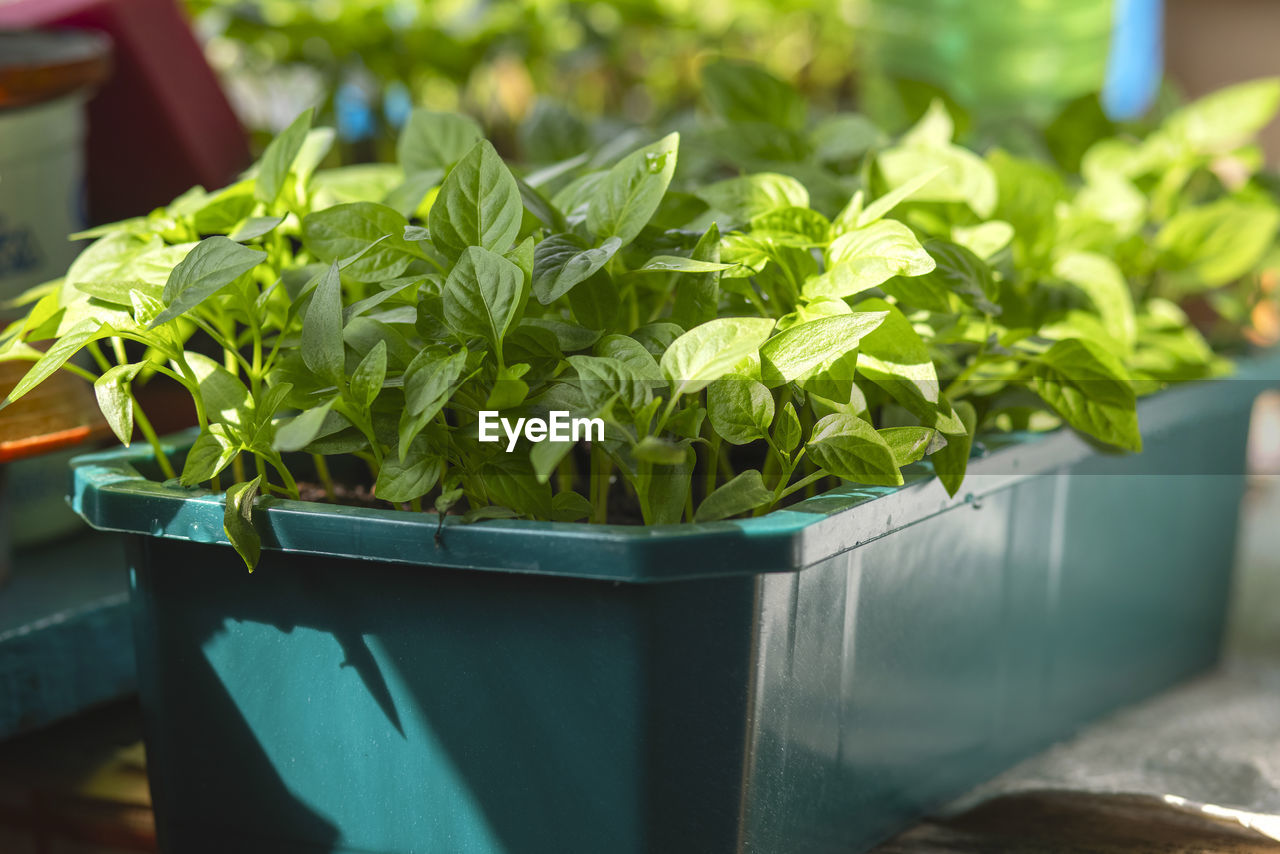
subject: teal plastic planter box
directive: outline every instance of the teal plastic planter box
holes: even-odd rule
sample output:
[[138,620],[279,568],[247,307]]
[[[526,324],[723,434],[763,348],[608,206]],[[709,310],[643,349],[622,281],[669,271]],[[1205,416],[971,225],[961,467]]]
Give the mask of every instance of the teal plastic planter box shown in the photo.
[[252,576],[223,538],[220,497],[185,493],[144,478],[146,454],[121,451],[80,458],[74,472],[73,506],[96,528],[128,532],[140,681],[158,833],[163,850],[183,854],[236,851],[455,854],[850,854],[873,844],[933,807],[1110,709],[1144,697],[1212,664],[1217,656],[1232,562],[1249,413],[1268,366],[1252,362],[1237,379],[1182,387],[1143,401],[1145,452],[1137,457],[1101,454],[1068,432],[1011,441],[973,461],[965,492],[952,500],[923,467],[898,489],[848,487],[761,518],[710,524],[639,528],[500,521],[446,525],[437,539],[435,517],[273,500],[257,513],[266,548]]

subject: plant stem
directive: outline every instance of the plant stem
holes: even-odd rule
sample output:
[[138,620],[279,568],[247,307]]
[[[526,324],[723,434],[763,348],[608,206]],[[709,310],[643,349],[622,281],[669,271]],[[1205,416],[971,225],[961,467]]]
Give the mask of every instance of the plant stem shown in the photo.
[[827,476],[825,472],[821,471],[817,471],[813,473],[782,490],[778,496],[777,500],[782,500],[795,492],[808,486]]
[[150,421],[136,401],[131,389],[126,392],[133,408],[134,420],[151,448],[163,475],[167,480],[176,477],[176,473],[163,446]]
[[100,371],[105,372],[110,369],[111,365],[102,352],[96,341],[91,341],[86,348],[92,356]]
[[330,502],[336,502],[336,489],[326,460],[324,456],[320,454],[313,454],[312,457],[317,476],[320,480],[325,490],[326,496]]
[[710,440],[710,446],[706,451],[708,459],[704,476],[704,498],[714,492],[716,488],[722,441],[721,437],[713,431]]
[[591,488],[594,517],[592,521],[598,524],[606,524],[608,517],[608,503],[610,488],[610,480],[612,469],[612,462],[602,449],[593,443],[591,450]]
[[296,500],[300,500],[300,493],[296,482],[292,475],[284,465],[278,454],[274,454],[267,458],[271,465],[281,476],[285,486],[290,496]]

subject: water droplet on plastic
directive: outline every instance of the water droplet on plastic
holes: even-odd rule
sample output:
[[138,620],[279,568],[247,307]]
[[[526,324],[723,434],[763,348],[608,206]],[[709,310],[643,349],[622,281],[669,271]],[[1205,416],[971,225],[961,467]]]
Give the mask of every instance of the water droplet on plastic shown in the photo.
[[980,510],[982,506],[982,500],[972,493],[968,493],[965,497],[965,502],[969,504],[974,510]]

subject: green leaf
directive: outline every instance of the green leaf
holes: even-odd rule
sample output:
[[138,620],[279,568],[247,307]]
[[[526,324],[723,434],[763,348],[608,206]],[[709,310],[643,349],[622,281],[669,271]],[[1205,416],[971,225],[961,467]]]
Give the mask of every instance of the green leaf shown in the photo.
[[239,243],[246,243],[261,237],[271,232],[284,221],[285,216],[262,216],[247,219],[236,228],[234,232],[230,234],[230,239]]
[[934,259],[924,248],[911,229],[899,222],[891,220],[880,220],[868,226],[845,233],[832,242],[827,251],[828,272],[807,280],[802,287],[803,295],[809,299],[846,297],[879,286],[895,276],[918,276],[931,272],[936,266]]
[[545,519],[551,515],[552,500],[550,484],[539,482],[527,460],[503,455],[500,459],[487,465],[481,469],[479,477],[490,500],[497,505],[514,509],[519,514]]
[[931,442],[939,432],[931,427],[916,426],[886,427],[878,431],[893,452],[894,460],[899,467],[908,465],[921,459],[926,452]]
[[1137,329],[1134,306],[1129,284],[1115,262],[1103,255],[1085,252],[1071,252],[1059,258],[1054,265],[1053,271],[1056,276],[1078,287],[1087,294],[1097,310],[1106,333],[1127,353],[1131,352],[1136,341]]
[[836,265],[847,262],[862,261],[872,258],[883,259],[893,271],[893,275],[914,276],[921,275],[934,269],[935,263],[932,257],[926,252],[913,231],[902,223],[892,220],[881,220],[863,228],[859,228],[842,235],[832,242],[827,252],[829,264]]
[[703,92],[713,110],[722,117],[734,122],[762,122],[793,131],[801,131],[806,123],[807,108],[804,100],[792,86],[768,73],[757,65],[721,59],[705,65],[702,71]]
[[921,418],[936,416],[940,390],[936,371],[929,349],[900,309],[881,299],[867,299],[854,306],[856,311],[888,311],[888,317],[859,344],[858,372],[889,393],[896,401]]
[[439,455],[430,453],[424,441],[417,441],[409,448],[404,462],[392,455],[384,460],[376,481],[375,496],[381,500],[399,503],[408,502],[428,494],[438,481],[444,469],[443,459]]
[[917,175],[878,198],[859,213],[854,224],[856,228],[863,228],[880,220],[898,205],[909,198],[943,172],[947,168],[941,165]]
[[408,365],[403,378],[405,409],[401,414],[398,430],[400,453],[405,454],[413,440],[447,403],[460,384],[465,370],[468,353],[465,347],[454,349],[437,345],[424,350]]
[[628,154],[616,163],[595,188],[587,207],[586,227],[599,239],[617,237],[624,246],[631,243],[652,217],[667,190],[676,165],[679,134],[673,133],[650,145]]
[[727,215],[733,223],[746,223],[756,217],[778,209],[790,207],[808,208],[810,200],[808,190],[797,180],[789,176],[775,173],[758,173],[728,179],[708,185],[696,191],[696,195],[713,209]]
[[750,222],[750,232],[755,239],[769,241],[775,245],[808,248],[824,246],[828,241],[832,226],[829,220],[820,213],[809,208],[782,207],[754,216]]
[[806,447],[810,458],[827,472],[847,480],[869,484],[895,486],[904,483],[892,447],[872,426],[859,417],[836,412],[823,418],[815,426]]
[[877,158],[877,165],[891,188],[906,186],[922,174],[931,173],[935,176],[923,186],[915,189],[912,195],[913,200],[923,202],[958,202],[967,204],[974,213],[983,218],[989,218],[996,207],[998,192],[997,182],[990,166],[975,154],[959,146],[949,145],[941,146],[906,145],[883,151]]
[[1069,200],[1068,191],[1060,173],[1044,163],[1010,155],[999,149],[988,154],[989,163],[998,181],[998,201],[994,214],[999,220],[1006,221],[1012,226],[1016,261],[1023,266],[1039,266],[1057,246],[1059,227],[1057,211],[1060,203]]
[[840,300],[877,287],[895,276],[896,265],[883,257],[869,257],[840,263],[828,267],[826,272],[806,279],[802,287],[802,295],[807,301]]
[[230,433],[225,424],[211,424],[208,428],[201,432],[188,451],[180,479],[182,485],[189,488],[213,479],[230,464],[241,448],[240,444]]
[[519,232],[524,210],[518,185],[504,162],[487,140],[481,140],[461,159],[446,178],[429,213],[428,225],[434,245],[450,258],[457,258],[470,247],[478,247],[500,254],[511,248]]
[[105,330],[101,322],[91,318],[87,318],[65,333],[40,357],[6,397],[4,403],[5,407],[18,400],[66,364],[68,360],[90,342],[110,333]]
[[[675,301],[670,320],[687,330],[715,318],[718,310],[720,273],[713,271],[701,275],[691,276],[681,279],[676,289]],[[713,223],[696,244],[690,258],[718,264],[720,258],[719,252],[720,234],[718,227]]]
[[637,484],[637,491],[641,496],[642,513],[645,523],[650,525],[673,524],[681,521],[691,488],[692,463],[688,460],[679,464],[659,466],[647,478]]
[[516,177],[517,185],[520,191],[525,210],[534,217],[546,228],[555,231],[561,231],[567,228],[567,222],[562,213],[536,188],[529,185],[525,180]]
[[448,489],[444,489],[439,496],[435,499],[434,506],[436,512],[442,515],[447,514],[450,509],[465,495],[464,490],[460,488],[452,488]]
[[935,97],[916,124],[903,135],[902,145],[936,148],[946,147],[953,141],[955,133],[955,124],[943,99]]
[[689,273],[704,273],[717,272],[733,268],[736,264],[726,264],[670,255],[659,255],[651,258],[643,265],[634,272]]
[[341,283],[336,261],[321,277],[314,290],[302,324],[301,355],[306,366],[320,377],[341,387],[345,376],[345,351],[343,339],[343,327]]
[[268,256],[265,252],[245,247],[223,236],[213,236],[200,241],[173,269],[164,287],[162,299],[167,308],[150,323],[151,329],[182,315],[260,264]]
[[622,304],[620,289],[610,276],[604,271],[599,271],[570,292],[568,298],[574,318],[585,327],[593,329],[607,330],[613,327]]
[[351,376],[350,391],[353,400],[363,408],[368,409],[381,391],[386,377],[387,361],[387,348],[385,340],[380,340],[363,358]]
[[522,404],[528,396],[529,385],[522,379],[531,367],[527,362],[503,366],[497,372],[484,406],[485,409],[500,410],[514,409]]
[[1212,154],[1228,152],[1250,141],[1273,119],[1280,104],[1280,78],[1271,77],[1242,83],[1219,90],[1179,109],[1169,116],[1164,125],[1164,131],[1174,139],[1184,144],[1197,154]]
[[662,374],[657,362],[651,353],[637,340],[629,336],[617,334],[611,334],[603,337],[595,346],[593,355],[615,359],[629,366],[636,376],[648,380],[661,380]]
[[[415,216],[429,192],[440,184],[445,176],[444,170],[436,170],[414,172],[408,175],[404,181],[387,193],[381,202],[407,218]],[[405,235],[406,239],[418,239],[409,233],[421,227],[410,226]]]
[[765,438],[775,415],[775,403],[772,393],[761,383],[746,377],[728,375],[717,380],[709,385],[707,391],[707,411],[712,426],[722,439],[734,445],[741,445]]
[[885,140],[885,135],[871,119],[856,113],[838,113],[819,120],[810,133],[810,140],[818,159],[826,162],[847,160],[860,157],[872,148],[881,145]]
[[293,452],[301,450],[307,446],[319,436],[334,402],[330,400],[322,405],[304,411],[279,427],[276,432],[273,446],[275,450],[283,452]]
[[998,315],[1003,311],[994,301],[998,295],[998,289],[989,266],[983,260],[961,245],[943,240],[929,240],[924,247],[935,260],[935,269],[915,278],[891,280],[881,285],[882,290],[907,305],[933,312],[946,313],[952,311],[950,296],[954,294],[987,314]]
[[[530,461],[538,483],[547,483],[563,459],[568,455],[574,444],[573,442],[561,442],[550,440],[534,444],[529,453]],[[576,493],[560,493],[554,498],[558,499],[560,495],[576,495]],[[557,521],[573,521],[570,519],[564,519],[557,515]],[[578,518],[591,515],[589,510]],[[553,498],[553,504],[557,503]]]
[[1160,254],[1160,267],[1180,274],[1189,284],[1187,290],[1196,291],[1227,284],[1250,272],[1273,244],[1280,221],[1280,211],[1274,205],[1245,202],[1227,198],[1201,206],[1185,208],[1173,216],[1156,235],[1155,245]]
[[773,319],[737,317],[715,319],[686,332],[674,341],[661,357],[660,366],[664,375],[671,383],[674,396],[699,391],[710,383],[729,373],[738,362],[755,353],[768,337],[775,324]]
[[596,343],[601,337],[601,331],[589,329],[577,324],[567,322],[553,318],[524,318],[519,325],[523,327],[529,327],[547,330],[553,334],[561,351],[568,353],[584,350]]
[[397,145],[397,159],[406,175],[437,170],[442,173],[450,169],[485,137],[474,120],[466,116],[454,113],[437,112],[419,108],[412,111],[399,137]]
[[684,464],[687,460],[689,452],[689,445],[682,443],[674,442],[651,435],[645,437],[632,448],[633,457],[638,461],[645,462],[657,465],[672,466]]
[[316,170],[331,150],[337,133],[333,128],[312,128],[307,134],[299,151],[290,168],[299,187],[307,188]]
[[695,522],[710,522],[729,518],[772,503],[775,494],[765,486],[760,471],[748,470],[739,474],[707,496],[699,506],[694,518]]
[[796,410],[792,402],[788,401],[783,406],[774,429],[774,443],[784,453],[789,455],[799,446],[802,439],[802,430]]
[[379,282],[400,277],[420,255],[414,246],[403,237],[407,221],[400,213],[385,205],[364,200],[312,212],[302,220],[302,235],[304,246],[324,262],[340,262],[343,275],[360,282]]
[[944,434],[947,442],[945,446],[935,451],[931,456],[938,478],[950,496],[955,496],[963,482],[972,446],[977,420],[976,411],[971,403],[962,400],[954,404],[953,412],[963,426],[963,432],[957,431]]
[[269,143],[260,160],[255,179],[254,195],[258,200],[268,205],[275,203],[284,186],[285,180],[307,137],[313,117],[313,109],[307,109],[300,114],[288,127]]
[[250,415],[252,400],[249,390],[239,378],[214,359],[194,351],[185,351],[182,356],[198,381],[199,393],[209,420],[238,427],[248,427],[254,420]]
[[580,387],[589,407],[594,411],[602,411],[611,399],[615,398],[632,413],[638,412],[652,397],[652,380],[645,378],[628,364],[613,358],[597,356],[571,355],[567,360],[578,373]]
[[252,181],[243,181],[225,188],[214,195],[198,210],[192,216],[192,225],[199,234],[228,234],[253,212],[258,203]]
[[880,326],[887,316],[887,312],[861,312],[821,318],[794,326],[770,338],[760,349],[762,379],[767,387],[774,388],[789,382],[802,381],[830,368],[833,364],[857,348],[860,340]]
[[998,220],[992,220],[970,227],[957,226],[952,229],[952,236],[955,243],[967,249],[982,260],[988,260],[1002,249],[1009,245],[1015,234],[1015,230],[1009,223]]
[[247,443],[250,447],[261,447],[266,445],[275,432],[273,421],[275,416],[292,394],[294,386],[291,382],[284,381],[266,388],[256,400],[251,401],[253,412],[252,424],[254,428],[252,440]]
[[487,341],[495,353],[501,354],[502,342],[508,330],[519,316],[525,275],[514,263],[484,248],[473,246],[465,249],[445,282],[442,294],[445,320],[453,331],[465,337],[478,337]]
[[252,510],[263,478],[259,476],[248,482],[236,484],[227,490],[225,500],[224,530],[230,542],[242,558],[250,572],[254,570],[260,558],[261,540],[252,520]]
[[497,519],[511,519],[526,515],[508,507],[497,505],[488,505],[468,510],[460,519],[465,524],[473,524],[481,521]]
[[133,401],[130,392],[130,383],[145,365],[140,363],[115,365],[105,372],[94,382],[94,389],[99,408],[110,427],[123,445],[127,446],[131,443],[134,421]]
[[622,241],[616,237],[607,238],[599,247],[588,247],[585,241],[573,234],[565,233],[550,236],[536,245],[534,252],[532,291],[541,304],[548,305],[597,272],[614,256],[622,245]]
[[1103,349],[1084,339],[1073,338],[1059,341],[1041,356],[1033,374],[1033,387],[1038,394],[1073,427],[1103,442],[1132,451],[1141,451],[1142,439],[1138,427],[1135,392],[1120,363]]
[[[552,499],[553,513],[553,521],[572,522],[588,518],[593,512],[592,504],[578,492],[558,492]],[[538,447],[555,447],[554,443],[544,443]]]

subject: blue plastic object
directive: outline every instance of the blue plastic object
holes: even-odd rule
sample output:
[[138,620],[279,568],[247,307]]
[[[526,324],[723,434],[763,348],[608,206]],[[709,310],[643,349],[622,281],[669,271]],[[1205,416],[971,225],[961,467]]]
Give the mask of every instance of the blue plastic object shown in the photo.
[[1162,34],[1164,0],[867,0],[864,31],[867,97],[872,112],[886,109],[885,94],[900,84],[925,84],[942,89],[983,123],[1022,118],[1048,122],[1063,104],[1082,96],[1100,93],[1106,113],[1118,120],[1137,118],[1149,107],[1159,87],[1163,69]]
[[1011,438],[972,464],[964,493],[951,500],[923,466],[899,489],[847,487],[764,517],[716,524],[634,528],[499,521],[447,525],[438,540],[434,517],[272,500],[257,516],[267,546],[252,576],[223,539],[221,502],[144,479],[145,452],[121,451],[82,458],[74,470],[73,505],[94,526],[128,532],[139,671],[158,833],[164,850],[189,854],[234,851],[495,854],[851,854],[895,832],[927,810],[1100,715],[1211,665],[1217,654],[1230,575],[1251,400],[1279,374],[1275,361],[1245,364],[1236,379],[1180,387],[1142,402],[1145,454],[1102,454],[1071,433]]
[[1115,21],[1102,99],[1104,110],[1113,120],[1128,120],[1140,117],[1150,106],[1158,92],[1163,72],[1163,0],[1115,0]]

